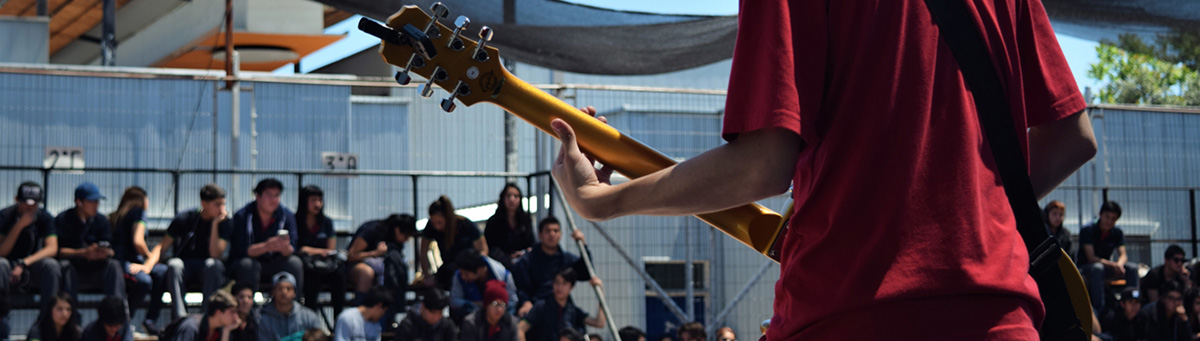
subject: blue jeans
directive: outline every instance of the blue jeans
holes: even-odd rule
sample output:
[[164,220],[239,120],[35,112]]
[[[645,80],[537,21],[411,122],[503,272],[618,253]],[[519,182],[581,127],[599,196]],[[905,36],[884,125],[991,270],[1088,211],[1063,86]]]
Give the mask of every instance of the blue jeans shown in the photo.
[[[156,264],[148,275],[144,270],[134,274],[127,274],[127,289],[129,293],[128,303],[132,314],[132,310],[143,305],[148,294],[152,292],[158,292],[159,296],[150,298],[151,300],[156,299],[161,300],[161,294],[165,285],[165,278],[168,267],[164,264]],[[132,263],[128,262],[123,262],[123,268],[127,270]],[[147,318],[154,319],[150,314],[148,310]]]
[[[1087,288],[1091,301],[1093,309],[1098,315],[1102,315],[1105,311],[1106,280],[1117,279],[1116,272],[1101,263],[1088,263],[1080,266],[1080,271]],[[1139,283],[1138,270],[1136,265],[1129,263],[1124,264],[1125,274],[1126,286],[1130,287],[1137,288]]]

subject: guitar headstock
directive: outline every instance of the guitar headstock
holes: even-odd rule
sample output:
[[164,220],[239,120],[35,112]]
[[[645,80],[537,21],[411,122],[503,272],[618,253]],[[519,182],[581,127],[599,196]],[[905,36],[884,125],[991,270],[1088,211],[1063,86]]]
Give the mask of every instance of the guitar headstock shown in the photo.
[[453,29],[437,21],[448,16],[448,9],[439,2],[431,5],[432,16],[415,6],[406,6],[387,20],[387,27],[366,18],[360,20],[359,29],[382,40],[380,52],[385,62],[403,68],[394,76],[399,84],[408,84],[411,80],[409,73],[415,73],[428,80],[418,89],[423,97],[432,97],[435,85],[449,92],[449,96],[442,100],[441,107],[448,112],[453,111],[455,98],[467,106],[496,97],[504,81],[504,70],[499,60],[498,50],[487,45],[493,31],[487,26],[480,28],[477,41],[464,36],[470,25],[470,19],[461,15],[455,20]]

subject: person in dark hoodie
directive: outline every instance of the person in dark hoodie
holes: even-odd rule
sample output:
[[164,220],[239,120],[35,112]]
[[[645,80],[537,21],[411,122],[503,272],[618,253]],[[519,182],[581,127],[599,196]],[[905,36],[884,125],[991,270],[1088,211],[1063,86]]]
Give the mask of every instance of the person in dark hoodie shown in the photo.
[[485,307],[466,317],[461,328],[460,341],[513,341],[518,340],[517,320],[513,315],[506,313],[507,307],[508,294],[504,283],[497,280],[492,280],[486,283],[484,297]]
[[290,274],[286,272],[279,272],[273,276],[272,298],[271,303],[261,307],[257,330],[259,340],[277,340],[294,336],[301,336],[310,329],[326,329],[320,317],[312,310],[299,304],[296,300],[296,292],[297,280]]
[[1143,316],[1139,314],[1142,306],[1139,296],[1139,291],[1135,288],[1126,288],[1120,293],[1118,309],[1113,309],[1109,311],[1101,317],[1101,325],[1103,329],[1103,333],[1108,336],[1112,341],[1137,340],[1142,340],[1144,331],[1140,329],[1144,327]]
[[[579,256],[566,251],[561,247],[560,242],[562,235],[561,225],[555,217],[550,216],[540,221],[538,225],[538,234],[540,243],[529,252],[525,253],[514,265],[512,273],[518,292],[518,301],[517,316],[522,317],[539,301],[553,298],[553,284],[555,276],[565,268],[573,268],[580,276],[579,280],[592,280],[586,268]],[[572,238],[584,242],[584,235],[576,228],[572,233]],[[592,285],[599,285],[597,281]]]
[[292,212],[280,204],[281,194],[284,189],[282,183],[272,177],[259,182],[254,190],[256,200],[251,202],[234,214],[233,224],[226,239],[230,242],[229,257],[232,267],[232,273],[238,283],[249,283],[255,291],[259,291],[259,281],[269,280],[266,276],[270,276],[282,271],[289,273],[296,278],[297,292],[303,292],[304,276],[302,261],[294,253],[299,249],[299,244],[296,221]]
[[125,297],[121,296],[110,296],[103,299],[97,309],[98,318],[83,329],[82,341],[133,341],[133,333]]
[[399,326],[396,331],[394,341],[454,341],[459,340],[459,330],[452,320],[443,317],[448,300],[439,290],[429,290],[419,307],[411,309]]
[[1185,310],[1182,305],[1183,297],[1183,289],[1176,283],[1169,283],[1163,286],[1163,291],[1157,301],[1153,301],[1143,307],[1139,313],[1142,325],[1141,329],[1144,333],[1144,339],[1152,341],[1169,340],[1188,341],[1192,340],[1186,318]]

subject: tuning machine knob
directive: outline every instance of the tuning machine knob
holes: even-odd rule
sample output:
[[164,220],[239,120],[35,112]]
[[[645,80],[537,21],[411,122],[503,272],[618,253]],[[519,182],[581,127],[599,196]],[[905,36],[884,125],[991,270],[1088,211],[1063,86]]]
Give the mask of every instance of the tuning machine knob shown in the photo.
[[470,87],[466,83],[462,81],[458,81],[452,93],[441,101],[441,108],[448,113],[453,111],[456,107],[454,100],[457,96],[464,95],[469,95],[471,92]]
[[434,83],[438,81],[444,81],[448,79],[448,74],[440,66],[435,68],[433,72],[425,84],[422,84],[419,88],[419,92],[421,96],[427,98],[432,96],[434,92]]
[[465,46],[461,37],[461,33],[469,27],[470,23],[470,19],[465,16],[458,16],[455,21],[455,30],[454,30],[451,38],[447,44],[447,47],[455,51],[459,51],[463,50]]
[[480,31],[479,34],[480,39],[478,44],[472,54],[473,58],[477,61],[484,62],[490,59],[490,57],[487,52],[484,48],[488,42],[492,39],[493,34],[493,30],[487,26],[483,26]]
[[441,37],[441,33],[439,29],[436,28],[434,24],[440,19],[448,16],[449,12],[448,8],[440,2],[435,2],[430,6],[431,16],[431,20],[426,25],[422,31],[431,39],[436,39]]

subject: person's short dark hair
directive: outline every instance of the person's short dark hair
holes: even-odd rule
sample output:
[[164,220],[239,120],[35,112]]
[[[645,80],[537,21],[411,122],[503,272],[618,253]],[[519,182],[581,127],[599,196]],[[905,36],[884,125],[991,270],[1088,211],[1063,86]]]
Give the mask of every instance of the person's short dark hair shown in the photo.
[[1169,260],[1175,256],[1185,256],[1186,254],[1183,248],[1176,244],[1173,244],[1168,247],[1164,253],[1164,258]]
[[545,227],[551,224],[560,225],[561,227],[560,221],[556,217],[552,216],[548,216],[540,221],[539,220],[538,227],[538,232],[541,233]]
[[1168,293],[1173,291],[1178,293],[1181,295],[1183,294],[1185,289],[1180,283],[1173,281],[1167,281],[1161,284],[1161,291],[1159,295],[1160,300],[1165,299]]
[[571,341],[586,341],[583,335],[573,328],[568,327],[562,329],[559,334],[560,337],[559,340],[564,337],[565,337]]
[[130,319],[125,299],[115,296],[106,296],[100,303],[97,309],[98,319],[101,324],[110,326],[127,324]]
[[385,223],[389,225],[393,230],[393,231],[398,229],[400,233],[412,236],[417,234],[416,226],[415,225],[416,221],[415,217],[409,214],[393,214],[385,219]]
[[231,294],[222,290],[219,290],[206,299],[208,303],[206,309],[205,316],[212,316],[221,311],[229,309],[236,309],[237,305],[236,300]]
[[424,295],[422,303],[427,310],[434,311],[442,311],[449,303],[448,298],[438,290],[434,289],[435,290],[430,290]]
[[273,178],[265,178],[258,183],[254,189],[254,193],[257,195],[261,195],[265,190],[272,189],[278,189],[281,193],[284,189],[284,185],[277,179]]
[[303,334],[301,340],[304,341],[326,341],[330,340],[330,335],[322,329],[309,329]]
[[637,341],[641,338],[644,338],[645,336],[644,332],[637,328],[633,326],[627,326],[622,328],[618,331],[619,341]]
[[226,198],[226,194],[225,190],[218,185],[214,183],[210,183],[203,186],[200,191],[200,195],[201,201],[211,201],[219,199]]
[[571,267],[566,267],[556,274],[564,278],[563,279],[573,287],[578,279],[578,275],[575,270]]
[[456,268],[461,271],[474,271],[487,266],[487,263],[483,257],[483,255],[473,248],[469,248],[462,251],[456,256],[454,264]]
[[684,333],[686,333],[693,338],[698,338],[702,340],[706,340],[707,336],[703,325],[698,322],[690,322],[684,324],[680,326],[677,332],[681,339]]
[[1122,210],[1120,206],[1117,202],[1113,201],[1105,201],[1100,208],[1100,214],[1107,212],[1111,212],[1115,214],[1119,217],[1122,215]]
[[374,287],[368,291],[362,301],[362,306],[371,307],[381,304],[385,310],[389,307],[393,300],[393,296],[390,290],[380,287]]
[[244,290],[251,290],[253,294],[254,289],[250,283],[240,282],[235,282],[230,291],[231,295],[235,296],[235,300],[237,294]]

